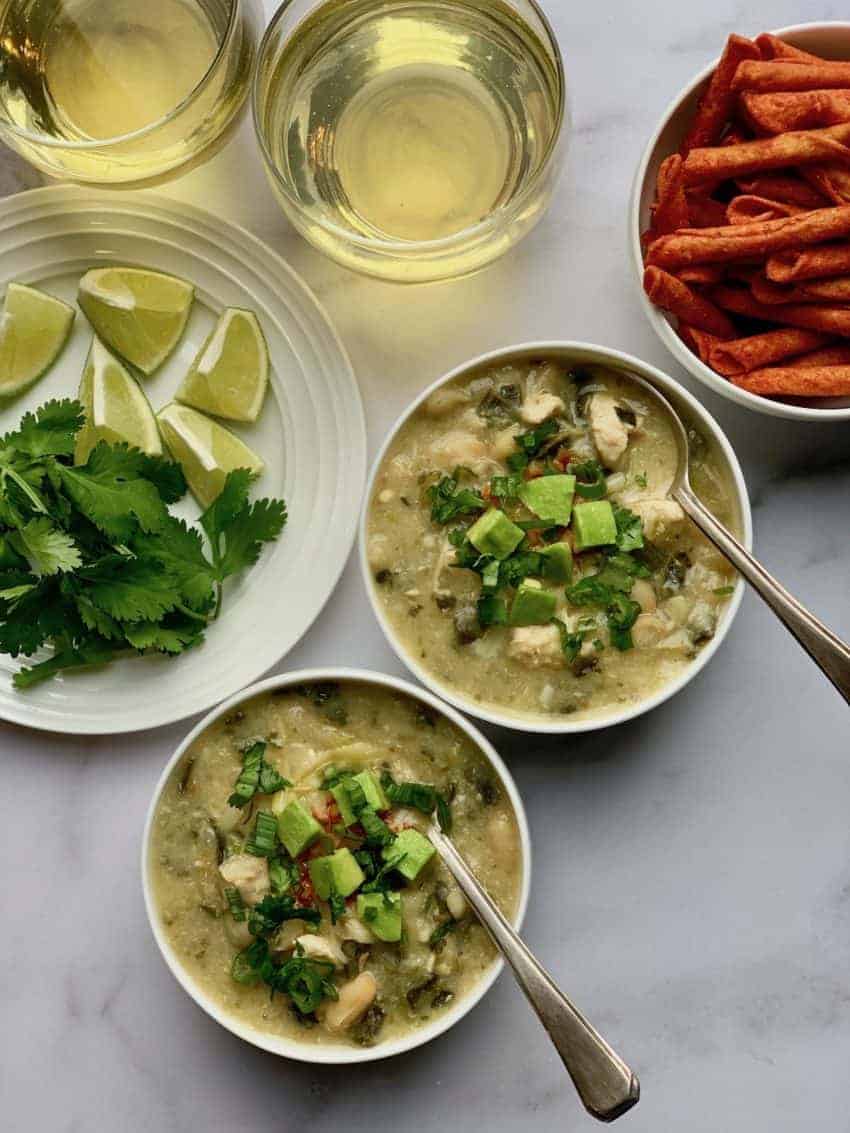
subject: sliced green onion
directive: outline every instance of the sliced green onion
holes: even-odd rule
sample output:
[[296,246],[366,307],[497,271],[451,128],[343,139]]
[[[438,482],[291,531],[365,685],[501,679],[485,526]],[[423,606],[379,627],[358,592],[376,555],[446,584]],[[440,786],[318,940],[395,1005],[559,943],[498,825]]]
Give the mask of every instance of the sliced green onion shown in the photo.
[[265,811],[258,811],[256,818],[256,823],[252,837],[246,845],[245,849],[247,853],[261,857],[270,857],[276,852],[278,844],[277,821],[274,815]]
[[243,766],[232,793],[228,799],[228,805],[235,807],[243,807],[252,799],[258,788],[266,744],[262,741],[254,744],[243,753]]
[[235,921],[244,922],[246,919],[246,909],[240,893],[238,889],[234,887],[229,887],[224,889],[224,895],[228,905],[231,915]]
[[393,841],[394,835],[374,809],[367,807],[360,812],[358,817],[366,835],[367,844],[379,846],[387,845]]

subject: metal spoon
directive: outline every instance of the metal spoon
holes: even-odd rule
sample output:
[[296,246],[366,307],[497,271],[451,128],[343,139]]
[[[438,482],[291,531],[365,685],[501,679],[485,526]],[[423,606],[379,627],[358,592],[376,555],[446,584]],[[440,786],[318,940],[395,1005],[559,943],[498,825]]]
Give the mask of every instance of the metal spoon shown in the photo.
[[664,396],[645,379],[629,371],[629,379],[642,388],[665,412],[672,426],[678,449],[678,465],[676,475],[668,494],[679,504],[696,525],[734,566],[773,611],[821,669],[848,703],[850,703],[850,648],[788,592],[709,511],[692,490],[689,479],[689,451],[687,433],[681,418]]
[[532,954],[478,881],[450,839],[432,822],[429,837],[495,944],[508,962],[520,986],[546,1029],[574,1083],[585,1107],[592,1116],[603,1122],[612,1122],[638,1102],[640,1090],[638,1078],[563,994]]

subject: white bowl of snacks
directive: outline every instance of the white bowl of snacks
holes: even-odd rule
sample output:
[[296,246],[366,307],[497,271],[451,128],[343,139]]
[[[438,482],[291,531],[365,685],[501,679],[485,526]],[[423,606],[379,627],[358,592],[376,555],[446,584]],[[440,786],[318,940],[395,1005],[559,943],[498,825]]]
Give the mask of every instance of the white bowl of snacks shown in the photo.
[[844,158],[850,156],[850,23],[819,23],[793,26],[751,40],[732,36],[720,61],[708,68],[673,99],[643,154],[634,183],[629,218],[629,243],[644,308],[652,327],[681,364],[714,392],[756,411],[792,420],[850,420],[850,178]]
[[147,816],[142,849],[142,879],[148,919],[164,960],[186,992],[218,1023],[256,1047],[303,1062],[343,1064],[375,1060],[416,1048],[452,1027],[486,994],[501,970],[501,959],[426,836],[432,813],[517,929],[523,921],[529,897],[531,846],[523,804],[509,772],[490,742],[461,715],[431,695],[399,679],[361,670],[329,669],[288,673],[250,686],[208,714],[181,743],[160,776]]
[[727,564],[666,497],[675,467],[675,446],[669,424],[644,402],[629,372],[653,382],[681,411],[694,441],[691,462],[697,488],[709,506],[750,544],[751,520],[746,489],[737,459],[721,430],[699,402],[663,373],[623,353],[581,343],[541,342],[502,349],[462,365],[424,391],[393,428],[375,462],[366,495],[359,536],[361,568],[375,615],[393,649],[419,680],[460,709],[498,725],[530,732],[564,734],[591,730],[631,719],[668,699],[698,673],[719,648],[739,607],[743,587]]

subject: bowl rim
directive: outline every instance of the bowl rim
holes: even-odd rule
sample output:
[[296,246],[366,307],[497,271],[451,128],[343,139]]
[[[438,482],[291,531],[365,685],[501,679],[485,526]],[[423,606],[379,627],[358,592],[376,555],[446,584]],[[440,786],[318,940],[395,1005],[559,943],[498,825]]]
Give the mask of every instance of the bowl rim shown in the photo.
[[522,865],[519,896],[512,923],[519,932],[526,916],[530,894],[532,855],[531,835],[523,802],[511,772],[491,742],[465,717],[432,693],[398,677],[370,670],[336,666],[324,666],[279,674],[245,687],[203,716],[178,745],[159,776],[147,810],[141,844],[141,882],[148,923],[165,964],[183,989],[205,1013],[234,1035],[263,1050],[292,1060],[311,1064],[344,1065],[377,1061],[415,1049],[442,1035],[462,1019],[483,999],[503,970],[505,960],[498,955],[473,989],[438,1019],[402,1037],[371,1048],[348,1047],[341,1044],[310,1045],[267,1034],[232,1017],[207,995],[184,969],[160,925],[150,874],[150,842],[154,818],[161,795],[175,767],[193,742],[218,718],[245,701],[273,690],[312,681],[344,681],[365,683],[405,694],[443,715],[472,741],[496,771],[514,810],[522,854]]
[[155,120],[132,131],[102,139],[66,140],[44,133],[39,133],[6,120],[0,121],[0,135],[7,134],[12,138],[42,147],[47,150],[62,150],[79,153],[101,150],[139,140],[171,123],[194,102],[211,80],[231,43],[242,15],[242,0],[225,0],[230,6],[227,23],[216,49],[206,69],[191,89],[169,110]]
[[435,391],[463,374],[516,358],[554,354],[590,355],[579,360],[623,370],[632,370],[660,385],[661,389],[684,401],[691,413],[709,430],[730,468],[740,520],[743,544],[750,550],[752,546],[752,517],[748,493],[738,458],[723,431],[705,407],[685,388],[655,367],[621,351],[579,341],[545,340],[527,342],[492,350],[460,364],[425,388],[403,412],[389,431],[373,463],[368,480],[358,529],[358,554],[363,582],[374,614],[390,647],[410,672],[440,699],[477,718],[512,731],[544,735],[571,735],[600,730],[634,719],[670,699],[701,672],[722,644],[740,608],[745,588],[744,580],[739,576],[715,636],[679,677],[636,705],[597,718],[571,722],[567,718],[551,722],[538,718],[516,717],[476,702],[441,684],[403,648],[379,601],[367,554],[369,512],[377,475],[398,432],[418,409]]
[[[685,346],[662,311],[651,303],[643,288],[644,259],[642,245],[641,207],[649,166],[661,136],[682,104],[707,82],[720,60],[715,59],[676,93],[663,112],[642,154],[633,181],[628,212],[628,242],[635,279],[643,311],[656,334],[681,365],[694,377],[717,394],[750,410],[770,416],[799,421],[816,422],[850,420],[850,407],[824,407],[797,405],[789,402],[772,400],[739,388],[712,370]],[[785,26],[769,33],[783,39],[789,39],[802,33],[841,29],[850,31],[850,21],[818,21]]]
[[559,81],[559,102],[557,119],[545,153],[530,180],[505,208],[501,208],[486,218],[447,236],[429,240],[404,240],[364,236],[307,212],[292,193],[273,160],[262,119],[261,96],[261,65],[264,61],[274,34],[296,0],[282,0],[269,19],[257,49],[251,88],[251,100],[253,127],[263,164],[274,186],[294,213],[360,250],[381,255],[436,256],[449,252],[458,244],[484,239],[503,223],[506,211],[513,213],[521,211],[522,206],[543,179],[557,166],[559,154],[570,124],[570,93],[560,44],[549,19],[537,0],[522,0],[533,10],[547,37],[546,47],[551,50]]

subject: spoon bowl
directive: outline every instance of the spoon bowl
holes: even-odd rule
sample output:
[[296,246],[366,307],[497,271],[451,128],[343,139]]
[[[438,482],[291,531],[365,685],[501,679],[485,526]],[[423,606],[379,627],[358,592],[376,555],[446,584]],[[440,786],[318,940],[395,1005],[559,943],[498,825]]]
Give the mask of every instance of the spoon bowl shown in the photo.
[[756,591],[826,675],[846,701],[850,704],[850,647],[821,622],[782,586],[766,569],[704,505],[691,487],[689,477],[689,452],[687,432],[679,415],[664,395],[646,378],[632,372],[629,376],[667,417],[673,431],[678,451],[677,469],[668,494]]

